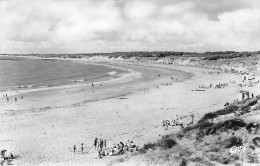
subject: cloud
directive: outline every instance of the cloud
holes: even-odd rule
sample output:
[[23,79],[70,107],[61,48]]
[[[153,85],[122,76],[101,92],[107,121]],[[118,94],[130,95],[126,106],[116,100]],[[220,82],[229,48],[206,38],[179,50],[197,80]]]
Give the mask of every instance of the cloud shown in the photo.
[[181,3],[175,4],[171,4],[163,6],[161,10],[161,14],[164,15],[179,15],[184,13],[192,9],[194,9],[194,3],[190,2],[183,2]]
[[134,1],[130,1],[126,3],[124,7],[124,11],[127,17],[132,18],[146,18],[151,16],[155,14],[156,14],[156,12],[157,6],[153,3],[146,1],[140,1],[136,0]]
[[217,19],[218,15],[223,14],[221,13],[231,12],[242,9],[251,7],[251,0],[245,1],[247,0],[216,0],[197,0],[197,1],[195,4],[195,10],[200,11],[205,13],[212,19]]
[[34,0],[0,0],[1,11],[0,18],[0,53],[32,53],[30,52],[51,53],[104,52],[134,50],[162,50],[185,51],[205,51],[228,50],[256,50],[260,48],[259,40],[260,32],[260,2],[256,0],[188,0],[165,0],[161,1],[153,0],[135,0],[131,1],[117,0],[46,0],[42,1]]

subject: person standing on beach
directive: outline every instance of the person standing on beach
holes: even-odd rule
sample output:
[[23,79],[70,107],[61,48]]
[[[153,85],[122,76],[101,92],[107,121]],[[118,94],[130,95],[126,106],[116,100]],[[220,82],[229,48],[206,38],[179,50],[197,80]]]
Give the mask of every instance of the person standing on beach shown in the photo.
[[73,150],[74,148],[74,154],[76,151],[76,145],[74,145]]
[[99,151],[100,141],[99,139],[97,142],[97,151]]
[[15,97],[15,102],[17,102],[17,97]]
[[94,143],[95,151],[97,148],[97,143],[98,139],[96,138],[95,137]]
[[106,138],[104,141],[104,147],[106,150]]
[[103,148],[103,139],[100,139],[100,149],[102,152]]
[[194,120],[194,116],[195,115],[191,114],[191,119],[192,117],[191,124],[193,124]]
[[81,145],[81,152],[82,154],[84,150],[83,143]]

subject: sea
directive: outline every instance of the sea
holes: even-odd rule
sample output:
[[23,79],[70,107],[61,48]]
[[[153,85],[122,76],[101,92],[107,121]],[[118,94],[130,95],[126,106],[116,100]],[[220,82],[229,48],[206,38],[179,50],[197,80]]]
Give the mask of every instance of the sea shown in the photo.
[[0,92],[3,92],[15,90],[21,90],[41,88],[48,87],[60,86],[65,85],[84,84],[88,84],[93,81],[94,82],[110,77],[116,74],[124,73],[125,71],[118,68],[114,68],[110,66],[97,65],[91,64],[86,64],[77,62],[61,60],[47,59],[38,59],[25,57],[13,56],[8,56],[0,55]]

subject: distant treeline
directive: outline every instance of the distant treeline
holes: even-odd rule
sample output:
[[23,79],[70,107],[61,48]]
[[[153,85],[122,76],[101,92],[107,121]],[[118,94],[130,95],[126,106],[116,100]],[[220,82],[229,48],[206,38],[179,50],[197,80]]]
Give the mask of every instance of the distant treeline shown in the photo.
[[240,57],[251,57],[249,56],[260,54],[260,51],[252,52],[241,52],[229,51],[209,52],[200,53],[192,52],[184,52],[164,51],[149,51],[151,52],[145,51],[136,51],[132,52],[123,52],[103,53],[90,53],[70,54],[28,54],[23,56],[28,56],[28,55],[48,58],[53,57],[74,58],[79,58],[97,56],[107,56],[111,58],[114,57],[114,58],[121,57],[125,59],[128,59],[134,57],[140,57],[138,58],[147,57],[155,58],[176,57],[201,57],[205,60],[229,59]]

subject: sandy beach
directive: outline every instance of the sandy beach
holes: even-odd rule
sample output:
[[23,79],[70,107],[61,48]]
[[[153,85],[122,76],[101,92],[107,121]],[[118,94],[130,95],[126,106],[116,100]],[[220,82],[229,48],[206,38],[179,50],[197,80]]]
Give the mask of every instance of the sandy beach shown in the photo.
[[156,166],[260,166],[260,15],[260,0],[182,0],[26,0],[0,0],[0,166],[8,165],[21,166]]
[[[211,88],[204,91],[196,91],[201,84],[205,85],[223,83],[232,81],[241,82],[240,75],[227,73],[213,74],[208,74],[213,69],[198,68],[185,66],[150,64],[136,64],[130,63],[126,64],[112,63],[108,65],[111,65],[133,71],[132,75],[116,80],[107,82],[103,82],[101,86],[97,83],[94,89],[89,85],[74,86],[25,92],[15,94],[24,96],[24,100],[18,99],[17,103],[2,104],[0,111],[1,116],[0,145],[1,149],[7,149],[19,157],[12,163],[16,165],[107,165],[117,158],[117,156],[108,156],[98,160],[98,154],[93,148],[93,144],[96,137],[108,140],[107,147],[110,147],[122,141],[133,140],[139,147],[145,143],[159,139],[162,135],[180,130],[180,127],[172,127],[166,130],[162,127],[162,121],[183,115],[194,114],[196,121],[208,112],[222,108],[225,102],[232,102],[239,98],[238,91],[242,89],[235,84],[231,84],[227,87],[222,89],[217,89]],[[76,145],[79,151],[80,143],[84,143],[84,153],[73,153],[73,146]],[[259,87],[252,87],[246,90],[254,91],[254,93],[259,94]],[[4,100],[2,96],[0,100]]]

